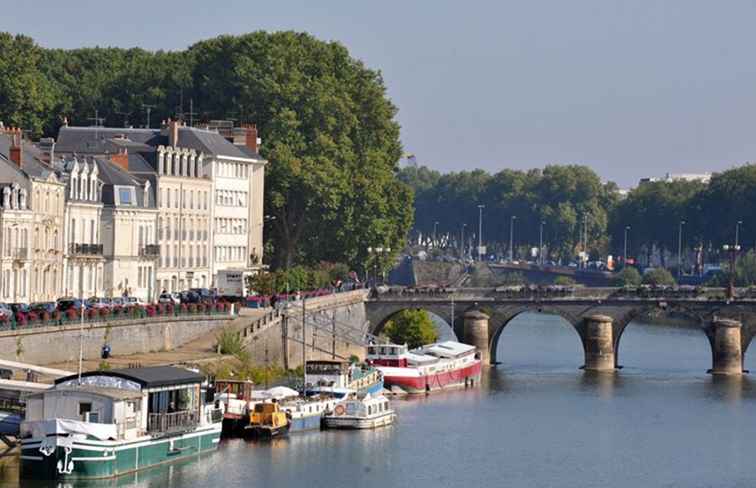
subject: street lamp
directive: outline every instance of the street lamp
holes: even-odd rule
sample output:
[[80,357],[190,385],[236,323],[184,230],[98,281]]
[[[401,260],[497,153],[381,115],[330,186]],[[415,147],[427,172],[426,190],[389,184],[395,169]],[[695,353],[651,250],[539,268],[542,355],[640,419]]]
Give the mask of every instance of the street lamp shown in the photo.
[[513,215],[510,220],[510,233],[509,254],[509,259],[510,263],[513,262],[514,254],[513,246],[514,226],[515,221],[517,217]]
[[735,266],[736,256],[740,249],[740,245],[728,245],[723,245],[723,250],[730,253],[730,278],[728,288],[728,298],[733,300],[735,292]]
[[738,246],[739,244],[739,228],[742,224],[742,221],[740,220],[736,223],[735,242],[735,246]]
[[465,255],[464,234],[467,223],[463,223],[461,229],[460,250],[460,255],[461,259],[464,259]]
[[437,227],[439,222],[438,221],[434,221],[433,234],[433,247],[436,248],[437,246]]
[[483,262],[483,258],[482,235],[482,212],[486,205],[478,204],[479,212],[479,231],[478,236],[479,244],[478,249],[479,261]]
[[627,258],[627,254],[628,232],[631,228],[629,225],[625,227],[624,232],[624,242],[623,263],[623,270],[626,266]]
[[[381,247],[368,247],[368,253],[371,257],[373,261],[374,273],[374,286],[377,286],[378,282],[378,261],[381,256],[390,254],[392,248],[388,247],[385,248]],[[385,274],[384,276],[384,282],[385,280]],[[368,279],[369,282],[369,276]]]
[[540,224],[539,237],[539,258],[540,266],[543,267],[543,229],[545,222],[541,220]]
[[683,227],[686,223],[686,221],[682,220],[679,222],[678,245],[678,280],[682,275],[682,231]]

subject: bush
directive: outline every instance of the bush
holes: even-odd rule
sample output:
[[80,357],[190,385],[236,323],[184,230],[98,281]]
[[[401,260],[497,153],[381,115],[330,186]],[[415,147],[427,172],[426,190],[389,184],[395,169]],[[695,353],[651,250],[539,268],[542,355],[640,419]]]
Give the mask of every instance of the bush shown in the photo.
[[613,280],[615,286],[623,287],[627,286],[631,286],[638,287],[642,282],[642,278],[638,270],[634,267],[624,267],[622,271],[617,274]]
[[523,285],[527,284],[527,281],[522,273],[518,272],[512,272],[503,274],[497,281],[500,285],[505,286],[514,286]]
[[71,308],[66,311],[66,315],[69,320],[76,320],[78,317],[78,313],[76,309],[75,308]]
[[410,310],[403,310],[392,317],[387,323],[384,332],[394,344],[407,344],[409,348],[413,349],[429,343],[435,342],[438,338],[438,334],[428,312],[421,309],[414,309]]
[[661,268],[656,268],[644,274],[642,281],[645,284],[656,286],[672,286],[676,285],[676,281],[672,275],[668,270]]
[[238,333],[232,329],[228,328],[224,328],[217,336],[217,348],[221,354],[231,354],[235,356],[239,356],[243,350],[242,340]]
[[577,283],[574,279],[567,276],[557,276],[554,280],[554,285],[561,286],[573,286]]

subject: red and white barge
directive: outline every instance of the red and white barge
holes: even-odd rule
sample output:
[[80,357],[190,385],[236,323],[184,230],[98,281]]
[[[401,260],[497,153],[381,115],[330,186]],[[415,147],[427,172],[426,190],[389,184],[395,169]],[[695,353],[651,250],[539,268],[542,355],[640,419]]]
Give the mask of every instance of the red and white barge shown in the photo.
[[367,362],[382,372],[385,387],[391,390],[397,387],[409,394],[428,393],[447,389],[477,386],[480,380],[481,364],[475,347],[453,341],[445,341],[424,346],[410,351],[406,345],[385,344],[368,346]]

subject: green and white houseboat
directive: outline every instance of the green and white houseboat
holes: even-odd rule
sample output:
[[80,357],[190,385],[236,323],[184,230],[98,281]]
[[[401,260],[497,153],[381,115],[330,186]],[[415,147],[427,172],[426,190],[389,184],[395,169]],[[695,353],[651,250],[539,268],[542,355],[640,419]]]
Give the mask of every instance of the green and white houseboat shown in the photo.
[[27,398],[25,419],[21,425],[21,478],[54,480],[108,478],[195,455],[201,452],[215,450],[219,441],[222,427],[222,411],[211,404],[213,395],[199,373],[176,367],[162,366],[90,372],[58,379],[53,388]]

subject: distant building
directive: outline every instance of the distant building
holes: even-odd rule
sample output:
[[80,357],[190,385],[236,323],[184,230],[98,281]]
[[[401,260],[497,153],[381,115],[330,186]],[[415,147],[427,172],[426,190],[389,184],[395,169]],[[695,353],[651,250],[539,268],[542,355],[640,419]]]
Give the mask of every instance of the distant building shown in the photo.
[[640,179],[639,184],[654,182],[666,182],[668,183],[676,181],[698,181],[708,185],[712,175],[711,173],[679,173],[681,174],[666,173],[665,177],[649,177]]

